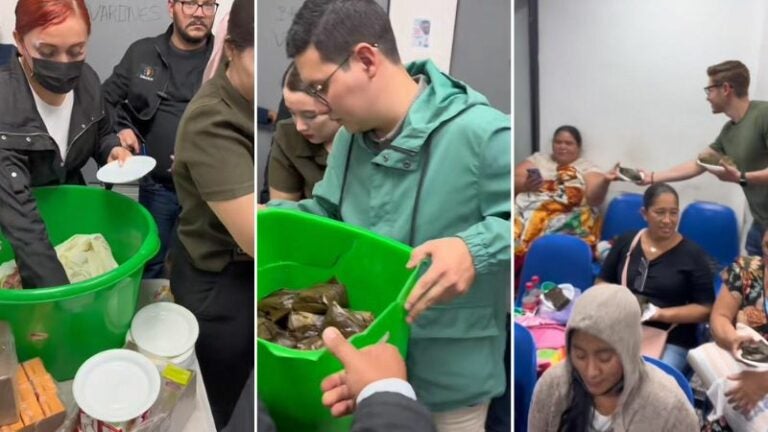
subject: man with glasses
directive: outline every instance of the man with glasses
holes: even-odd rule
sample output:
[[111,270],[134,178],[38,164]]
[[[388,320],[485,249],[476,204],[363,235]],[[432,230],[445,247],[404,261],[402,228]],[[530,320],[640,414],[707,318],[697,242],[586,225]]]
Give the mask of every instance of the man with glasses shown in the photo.
[[164,262],[167,250],[180,210],[170,170],[173,159],[173,151],[178,124],[187,105],[202,84],[203,74],[213,48],[213,38],[211,31],[218,4],[211,0],[169,0],[167,6],[172,23],[164,34],[139,40],[132,44],[103,86],[105,98],[113,110],[114,124],[122,145],[136,153],[147,154],[157,160],[157,164],[151,173],[139,181],[139,202],[149,210],[156,221],[161,242],[160,252],[145,266],[144,278],[167,278]]
[[441,72],[430,60],[402,65],[387,13],[373,0],[338,0],[328,4],[307,0],[297,13],[286,37],[286,48],[309,92],[315,97],[317,109],[341,123],[323,179],[315,187],[312,198],[297,202],[270,202],[270,206],[295,208],[359,226],[415,247],[408,268],[424,263],[421,276],[405,304],[412,330],[407,360],[408,376],[420,400],[431,409],[439,432],[484,430],[489,401],[504,392],[505,319],[509,305],[511,225],[510,180],[510,117],[489,106],[487,99],[469,86]]
[[[748,233],[745,247],[749,255],[762,256],[762,245],[768,223],[768,101],[750,101],[748,94],[750,79],[749,71],[743,63],[731,60],[708,67],[709,84],[703,89],[714,114],[724,113],[730,120],[723,127],[719,135],[711,145],[700,155],[698,159],[728,156],[733,163],[721,162],[723,170],[709,170],[722,181],[739,184],[744,191],[753,219],[753,223]],[[708,171],[694,159],[664,171],[645,173],[643,185],[659,182],[671,182],[690,179]]]

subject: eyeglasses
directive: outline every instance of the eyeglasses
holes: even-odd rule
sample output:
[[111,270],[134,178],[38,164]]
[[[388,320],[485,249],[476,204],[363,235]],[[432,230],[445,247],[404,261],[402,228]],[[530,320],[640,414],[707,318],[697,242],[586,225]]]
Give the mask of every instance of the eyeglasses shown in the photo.
[[203,3],[201,4],[194,1],[184,0],[174,0],[174,4],[175,3],[181,4],[182,12],[188,15],[194,15],[198,9],[202,9],[203,13],[206,15],[214,15],[219,5],[218,3]]
[[713,84],[715,85],[710,85],[703,88],[704,91],[706,95],[709,95],[711,93],[712,89],[717,88],[722,86],[724,84]]
[[329,84],[332,78],[351,58],[352,53],[345,58],[343,62],[338,65],[334,70],[324,81],[317,85],[313,86],[307,86],[305,91],[311,96],[317,99],[325,105],[330,107],[330,105],[323,95],[327,93]]
[[[331,73],[326,79],[319,84],[314,86],[307,86],[305,90],[308,94],[317,99],[325,105],[330,107],[330,105],[323,95],[327,94],[329,85],[332,78],[351,58],[354,53],[350,53]],[[375,48],[379,48],[377,43],[374,43],[370,45]]]
[[641,257],[640,261],[640,265],[638,267],[638,274],[635,278],[633,284],[633,291],[642,293],[643,292],[648,273],[649,263],[645,257]]

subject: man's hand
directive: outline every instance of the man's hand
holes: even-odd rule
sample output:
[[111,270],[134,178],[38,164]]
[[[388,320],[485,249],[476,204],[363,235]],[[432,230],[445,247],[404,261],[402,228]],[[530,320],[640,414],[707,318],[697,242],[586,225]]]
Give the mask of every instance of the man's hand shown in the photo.
[[378,380],[389,378],[397,378],[407,381],[406,365],[399,352],[392,344],[380,343],[358,350],[347,341],[335,327],[328,327],[323,332],[322,337],[326,347],[339,359],[345,369],[324,379],[321,385],[323,393],[322,402],[325,406],[330,408],[333,416],[339,417],[354,413],[357,396],[366,386]]
[[136,135],[132,129],[127,128],[122,130],[117,134],[120,141],[122,147],[126,148],[134,154],[140,154],[140,146],[139,141]]
[[413,323],[422,312],[435,303],[448,301],[460,295],[467,293],[475,278],[475,269],[472,256],[464,240],[458,237],[447,237],[428,241],[414,249],[406,266],[409,270],[416,267],[424,260],[430,257],[431,261],[429,268],[417,282],[406,302],[405,307],[409,312],[407,319],[408,323]]
[[729,380],[737,381],[738,383],[735,387],[725,392],[725,396],[728,398],[728,402],[733,406],[735,410],[740,411],[744,416],[748,415],[761,400],[765,397],[768,392],[768,376],[765,372],[743,371],[734,375],[728,376]]
[[108,163],[118,159],[119,166],[122,166],[128,158],[132,157],[131,153],[123,147],[117,147],[113,148],[110,153],[108,159]]
[[722,181],[735,183],[739,183],[740,177],[740,172],[735,166],[725,163],[720,164],[725,170],[721,172],[710,171],[714,175]]

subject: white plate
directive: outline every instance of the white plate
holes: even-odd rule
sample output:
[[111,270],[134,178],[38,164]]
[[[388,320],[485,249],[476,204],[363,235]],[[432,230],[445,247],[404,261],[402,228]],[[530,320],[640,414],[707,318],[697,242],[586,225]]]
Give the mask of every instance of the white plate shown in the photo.
[[93,418],[107,422],[116,423],[129,421],[141,415],[151,407],[159,396],[161,379],[159,372],[149,359],[134,351],[122,349],[113,349],[96,354],[87,360],[78,370],[74,379],[72,391],[76,402],[83,411]]
[[194,347],[199,334],[199,326],[197,320],[191,312],[182,306],[168,302],[158,302],[146,306],[137,312],[131,324],[131,336],[140,349],[157,356],[171,358],[184,354]]
[[104,183],[118,184],[132,182],[139,179],[152,171],[156,165],[156,160],[149,156],[138,155],[128,158],[122,166],[119,166],[118,161],[111,162],[99,169],[96,174],[97,179]]
[[709,171],[712,172],[720,173],[725,171],[725,169],[723,166],[717,165],[706,164],[701,162],[697,159],[697,164],[703,167]]

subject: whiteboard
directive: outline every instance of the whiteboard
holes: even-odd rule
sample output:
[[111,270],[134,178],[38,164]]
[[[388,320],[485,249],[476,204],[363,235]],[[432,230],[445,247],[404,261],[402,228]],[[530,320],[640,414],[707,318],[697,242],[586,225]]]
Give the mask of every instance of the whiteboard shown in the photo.
[[92,32],[88,47],[87,62],[95,69],[102,81],[109,77],[114,67],[120,60],[130,44],[141,38],[155,36],[164,32],[171,23],[171,19],[167,9],[167,2],[159,0],[85,0],[91,16],[92,26]]

